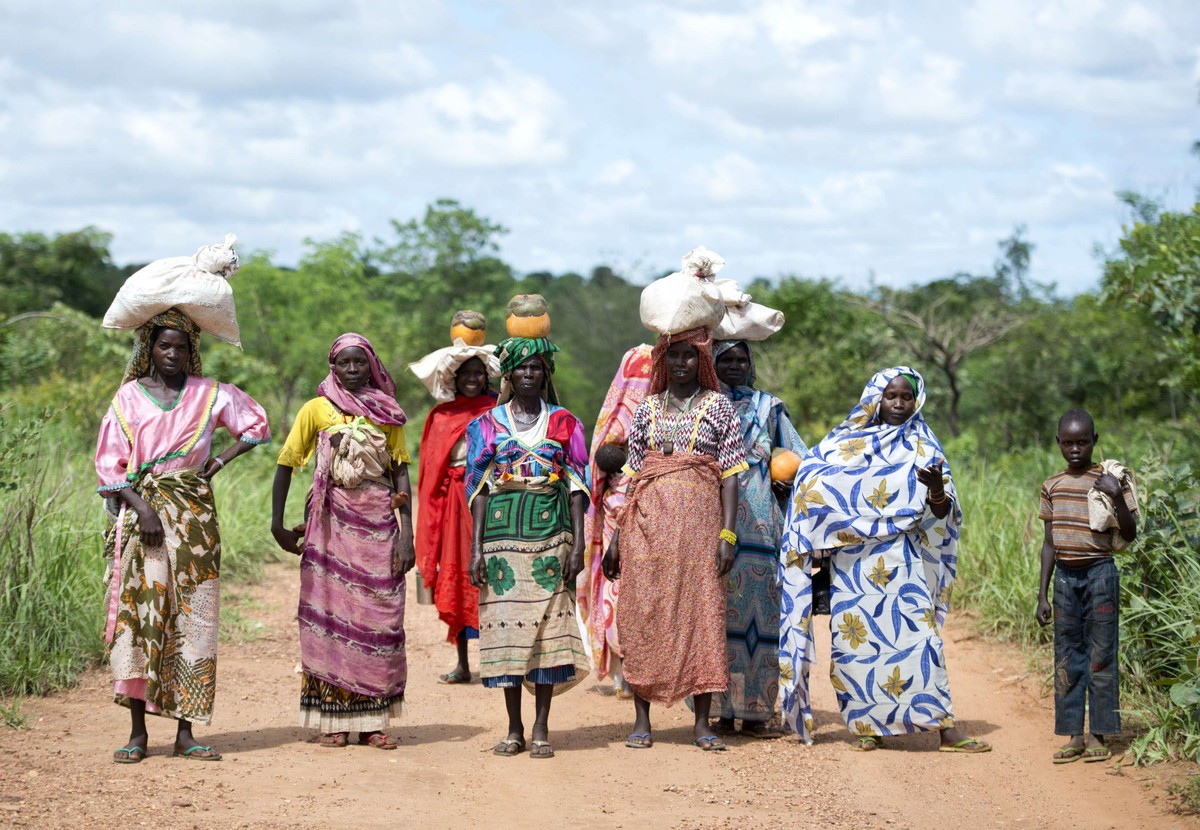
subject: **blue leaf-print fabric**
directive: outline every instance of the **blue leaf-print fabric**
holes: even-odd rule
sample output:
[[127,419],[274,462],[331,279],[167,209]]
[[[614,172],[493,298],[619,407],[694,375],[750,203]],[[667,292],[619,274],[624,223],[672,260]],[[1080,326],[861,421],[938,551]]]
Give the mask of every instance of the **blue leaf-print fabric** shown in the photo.
[[[921,414],[926,397],[924,379],[913,369],[901,366],[882,371],[873,376],[847,418],[806,455],[794,482],[780,553],[779,572],[782,593],[780,639],[781,708],[786,726],[808,743],[812,742],[811,704],[808,683],[815,656],[812,632],[812,575],[814,559],[824,560],[831,569],[832,681],[843,717],[854,735],[889,735],[943,728],[954,724],[940,633],[956,572],[961,511],[943,449]],[[899,375],[911,375],[918,381],[914,415],[898,427],[881,422],[878,415],[884,388]],[[941,458],[950,509],[945,519],[936,518],[926,505],[927,488],[916,479],[916,471]]]

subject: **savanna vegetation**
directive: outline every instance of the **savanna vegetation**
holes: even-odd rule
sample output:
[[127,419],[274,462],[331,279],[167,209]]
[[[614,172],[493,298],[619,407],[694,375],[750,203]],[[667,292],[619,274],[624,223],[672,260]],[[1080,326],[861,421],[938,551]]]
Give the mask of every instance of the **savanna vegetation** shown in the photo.
[[[1040,482],[1064,465],[1053,443],[1057,416],[1072,405],[1088,407],[1099,423],[1101,456],[1119,457],[1140,473],[1142,511],[1139,541],[1119,557],[1124,587],[1122,646],[1125,704],[1135,716],[1137,759],[1200,758],[1200,509],[1197,502],[1197,391],[1200,380],[1200,210],[1175,214],[1128,195],[1131,218],[1118,249],[1102,254],[1097,290],[1065,298],[1037,276],[1036,247],[1021,228],[998,243],[996,261],[908,288],[847,289],[831,278],[790,275],[760,280],[727,268],[757,300],[784,310],[787,327],[757,351],[759,383],[787,401],[803,438],[814,442],[847,413],[869,375],[882,366],[908,363],[923,372],[931,389],[926,415],[947,446],[966,514],[958,598],[985,632],[1027,646],[1035,661],[1048,662],[1050,632],[1034,623],[1041,528],[1035,517]],[[130,334],[101,330],[98,320],[121,281],[138,266],[112,263],[105,233],[86,228],[60,235],[0,235],[0,620],[0,695],[42,693],[65,685],[101,655],[102,513],[91,464],[95,431],[129,356]],[[590,421],[624,350],[648,337],[637,320],[640,285],[602,265],[588,274],[517,273],[498,255],[504,227],[453,201],[441,200],[409,221],[394,221],[388,238],[367,240],[353,234],[308,242],[296,268],[275,265],[269,252],[246,252],[234,283],[245,351],[207,340],[203,352],[206,373],[240,385],[267,406],[277,438],[326,372],[325,353],[334,336],[349,329],[369,336],[394,373],[415,444],[431,401],[405,365],[446,342],[454,309],[473,307],[489,315],[492,343],[502,337],[504,304],[516,292],[542,293],[548,300],[561,353],[556,380],[564,404]],[[217,483],[227,586],[250,583],[276,551],[268,531],[271,447],[238,459]],[[683,251],[664,254],[665,268]]]

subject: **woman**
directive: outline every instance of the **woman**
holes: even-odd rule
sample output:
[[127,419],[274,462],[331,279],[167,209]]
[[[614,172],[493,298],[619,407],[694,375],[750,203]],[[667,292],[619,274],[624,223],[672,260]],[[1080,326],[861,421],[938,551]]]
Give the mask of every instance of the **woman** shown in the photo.
[[[407,417],[394,398],[395,384],[366,337],[351,332],[337,337],[328,354],[329,374],[317,387],[318,396],[302,406],[278,459],[272,498],[272,534],[282,549],[302,555],[299,613],[302,678],[300,704],[300,726],[319,729],[321,747],[345,748],[350,731],[359,731],[358,743],[385,750],[396,749],[397,741],[385,731],[392,717],[402,716],[407,675],[404,624],[406,574],[414,565],[407,450],[403,426]],[[303,533],[284,527],[284,515],[292,474],[315,454],[316,464]]]
[[577,622],[573,586],[583,566],[583,522],[588,490],[587,455],[582,423],[559,405],[552,381],[554,344],[545,338],[512,338],[503,341],[497,349],[503,375],[500,404],[468,427],[468,490],[473,522],[471,580],[480,591],[480,664],[485,687],[504,689],[509,724],[507,736],[492,749],[499,756],[516,756],[526,749],[521,711],[522,685],[534,691],[536,715],[531,738],[531,757],[545,759],[555,755],[549,740],[548,719],[552,697],[587,677],[588,665]]
[[467,425],[495,405],[496,394],[489,388],[489,377],[498,375],[498,366],[488,347],[467,345],[462,342],[442,350],[438,370],[429,375],[430,391],[439,402],[428,414],[421,439],[418,479],[419,508],[416,535],[417,564],[425,586],[431,591],[441,620],[448,625],[448,641],[456,644],[457,662],[452,669],[438,678],[440,683],[451,685],[471,682],[468,654],[468,640],[478,638],[478,590],[470,583],[471,523],[465,491]]
[[[209,724],[215,695],[219,588],[220,539],[211,480],[236,457],[271,439],[265,410],[237,387],[202,377],[198,326],[175,308],[159,314],[137,329],[134,349],[123,380],[100,426],[96,457],[99,492],[118,513],[106,539],[106,556],[112,560],[105,636],[117,703],[130,708],[132,725],[129,742],[113,754],[117,763],[139,763],[147,754],[146,712],[178,720],[174,755],[196,760],[220,760],[221,754],[193,739],[192,723]],[[213,456],[213,434],[220,426],[237,438],[234,444]]]
[[729,664],[729,690],[719,698],[720,716],[715,731],[732,733],[735,718],[742,718],[741,734],[759,738],[777,738],[781,733],[769,723],[774,714],[779,682],[778,642],[780,610],[777,563],[784,518],[775,490],[783,486],[790,492],[790,483],[773,483],[769,466],[774,449],[786,449],[802,456],[807,450],[793,426],[783,401],[754,387],[756,372],[748,341],[719,341],[714,348],[716,372],[738,416],[749,468],[738,476],[737,542],[733,568],[729,576],[726,615],[726,646]]
[[593,435],[591,448],[592,464],[591,468],[592,484],[591,502],[585,521],[587,544],[585,564],[578,588],[579,613],[588,627],[592,664],[600,680],[611,674],[614,694],[630,700],[633,694],[624,681],[621,666],[621,650],[615,617],[620,582],[605,579],[602,566],[603,555],[616,527],[617,517],[624,504],[630,479],[622,470],[626,460],[628,433],[635,411],[649,390],[651,347],[642,343],[626,352],[606,395]]
[[725,745],[709,726],[712,693],[726,692],[728,671],[725,647],[725,578],[733,564],[739,473],[747,469],[739,422],[730,402],[720,391],[712,359],[710,331],[697,327],[675,335],[661,335],[653,350],[650,395],[637,409],[630,432],[627,469],[635,477],[604,561],[608,579],[622,578],[622,589],[616,617],[623,645],[625,678],[634,692],[636,719],[626,746],[645,749],[653,745],[649,703],[673,704],[689,696],[694,697],[694,744],[705,750],[725,750]]
[[782,607],[780,654],[785,722],[808,744],[813,740],[808,675],[815,657],[811,629],[811,573],[814,559],[827,559],[831,569],[832,681],[843,717],[856,739],[855,749],[867,751],[882,747],[883,736],[938,729],[942,751],[977,753],[992,749],[986,742],[966,736],[955,726],[940,634],[955,574],[961,512],[941,445],[921,414],[926,397],[924,381],[915,370],[902,366],[878,372],[869,382],[851,414],[806,457],[797,474],[781,551]]

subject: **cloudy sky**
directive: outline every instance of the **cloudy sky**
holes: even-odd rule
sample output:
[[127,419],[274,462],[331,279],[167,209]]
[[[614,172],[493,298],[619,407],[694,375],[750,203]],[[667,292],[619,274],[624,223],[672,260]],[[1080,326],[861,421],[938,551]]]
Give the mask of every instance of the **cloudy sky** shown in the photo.
[[386,236],[391,218],[409,219],[438,197],[453,197],[509,228],[501,254],[519,270],[587,271],[601,261],[639,279],[674,266],[683,252],[702,243],[726,256],[728,276],[827,275],[861,287],[872,273],[882,283],[903,284],[992,265],[996,242],[1021,223],[1036,246],[1033,275],[1069,293],[1094,287],[1099,271],[1092,248],[1114,244],[1126,217],[1113,192],[1136,189],[1177,208],[1192,205],[1200,179],[1200,162],[1188,149],[1200,136],[1200,4],[1192,0],[996,0],[875,2],[776,0],[654,2],[395,0],[326,0],[96,3],[92,0],[2,0],[0,18],[0,231],[61,231],[93,224],[114,234],[112,253],[120,264],[188,252],[233,230],[245,248],[272,250],[278,262],[296,262],[306,237],[326,239],[346,230]]

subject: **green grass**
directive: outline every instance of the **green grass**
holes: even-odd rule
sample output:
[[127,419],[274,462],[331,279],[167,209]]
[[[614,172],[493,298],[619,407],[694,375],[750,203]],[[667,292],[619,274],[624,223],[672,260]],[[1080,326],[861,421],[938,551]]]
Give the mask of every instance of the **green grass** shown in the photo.
[[[54,412],[23,419],[11,418],[11,410],[0,409],[0,620],[0,695],[42,694],[71,685],[82,670],[99,662],[103,657],[104,579],[103,536],[107,523],[101,500],[96,494],[90,446],[71,438]],[[242,617],[235,586],[251,584],[260,578],[264,563],[281,556],[269,532],[271,476],[274,470],[274,453],[269,445],[238,459],[213,480],[222,531],[222,578],[231,588],[222,630],[235,639],[252,637],[256,625]],[[216,446],[223,446],[224,433],[219,435]]]
[[[1170,448],[1145,440],[1140,448],[1120,452],[1138,472],[1142,511],[1137,542],[1116,557],[1122,580],[1121,627],[1122,702],[1132,757],[1138,763],[1178,760],[1200,761],[1200,550],[1200,509],[1196,479],[1185,460],[1171,457]],[[1049,677],[1052,655],[1052,627],[1041,628],[1034,620],[1039,574],[1043,524],[1036,517],[1040,482],[1063,466],[1057,452],[1046,451],[957,464],[954,472],[965,516],[955,603],[970,608],[981,633],[1022,645],[1034,665]]]

